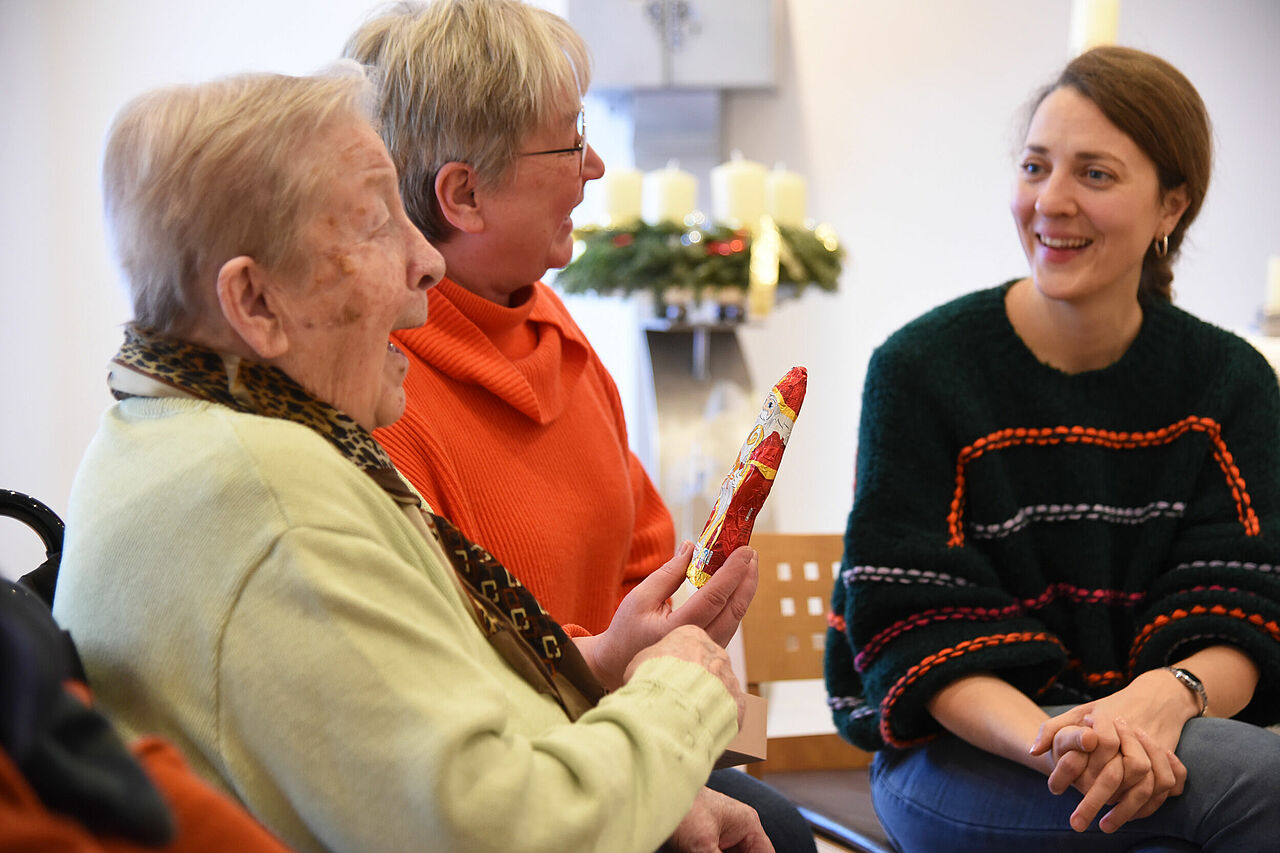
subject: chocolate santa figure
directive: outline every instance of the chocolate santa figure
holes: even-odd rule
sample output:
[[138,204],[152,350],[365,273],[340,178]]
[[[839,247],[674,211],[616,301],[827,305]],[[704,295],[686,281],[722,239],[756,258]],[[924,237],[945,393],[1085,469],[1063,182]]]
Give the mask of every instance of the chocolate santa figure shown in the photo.
[[803,401],[807,385],[807,373],[804,367],[794,367],[770,390],[732,469],[722,482],[717,500],[698,540],[687,574],[690,581],[699,589],[735,549],[748,543],[755,520],[772,485],[790,434]]

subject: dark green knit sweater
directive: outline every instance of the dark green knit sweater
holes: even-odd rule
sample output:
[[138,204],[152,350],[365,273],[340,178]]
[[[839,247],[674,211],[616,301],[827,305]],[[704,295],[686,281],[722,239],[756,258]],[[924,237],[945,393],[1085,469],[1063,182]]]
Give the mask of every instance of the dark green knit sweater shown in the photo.
[[866,749],[916,744],[940,731],[924,704],[941,686],[970,673],[992,671],[1043,704],[1077,702],[1114,692],[1142,672],[1173,662],[1206,645],[1226,643],[1242,647],[1263,670],[1258,690],[1240,718],[1264,724],[1280,720],[1280,392],[1273,369],[1248,343],[1167,303],[1145,301],[1142,328],[1124,357],[1105,369],[1070,375],[1038,362],[1014,332],[1003,307],[1008,284],[965,296],[930,312],[894,334],[872,356],[863,397],[855,499],[846,534],[845,562],[835,587],[827,656],[827,685],[837,726],[848,739]]

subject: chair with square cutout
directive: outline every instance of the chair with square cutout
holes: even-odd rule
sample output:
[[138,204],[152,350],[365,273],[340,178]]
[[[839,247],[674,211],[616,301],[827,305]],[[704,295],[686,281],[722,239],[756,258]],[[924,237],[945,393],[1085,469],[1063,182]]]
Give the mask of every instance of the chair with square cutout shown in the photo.
[[[750,542],[759,555],[759,586],[741,626],[747,691],[760,696],[763,684],[822,678],[827,622],[831,594],[843,557],[843,537],[839,534],[790,534],[756,533]],[[793,800],[818,834],[857,852],[882,853],[891,849],[871,808],[867,770],[872,755],[856,748],[835,733],[768,738],[766,761],[749,766],[748,770]]]

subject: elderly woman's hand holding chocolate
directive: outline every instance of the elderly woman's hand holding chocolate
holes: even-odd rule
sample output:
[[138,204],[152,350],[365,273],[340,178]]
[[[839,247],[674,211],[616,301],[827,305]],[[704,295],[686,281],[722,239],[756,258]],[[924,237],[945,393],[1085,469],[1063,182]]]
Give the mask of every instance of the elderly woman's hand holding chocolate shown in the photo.
[[758,581],[758,559],[753,549],[745,546],[737,549],[710,580],[679,607],[673,608],[671,598],[684,581],[694,546],[686,541],[672,559],[646,578],[622,600],[608,628],[599,635],[576,638],[577,645],[595,674],[608,687],[622,683],[622,673],[635,656],[679,626],[695,626],[704,630],[711,640],[723,647],[731,640],[754,594]]

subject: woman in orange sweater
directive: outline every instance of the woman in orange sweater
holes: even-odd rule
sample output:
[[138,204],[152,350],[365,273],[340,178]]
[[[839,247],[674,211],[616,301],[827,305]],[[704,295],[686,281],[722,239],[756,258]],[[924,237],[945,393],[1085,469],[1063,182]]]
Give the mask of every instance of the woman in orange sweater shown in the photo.
[[588,81],[587,47],[563,19],[520,2],[505,0],[440,0],[421,7],[397,8],[367,22],[348,42],[346,55],[378,69],[382,86],[381,131],[401,172],[401,190],[409,216],[445,258],[447,277],[429,292],[429,321],[420,328],[395,332],[394,341],[412,361],[405,385],[406,411],[400,422],[375,433],[401,471],[433,506],[517,573],[555,618],[578,636],[599,634],[608,626],[623,596],[673,554],[676,545],[672,518],[629,445],[616,385],[559,298],[539,278],[571,260],[573,210],[581,201],[585,183],[604,175],[604,163],[586,141],[581,98]]
[[[585,183],[603,176],[605,164],[587,143],[581,99],[590,78],[586,45],[562,18],[513,0],[438,0],[423,6],[400,6],[368,21],[348,42],[345,55],[377,68],[382,80],[381,131],[399,171],[406,212],[445,258],[448,277],[430,291],[428,324],[392,336],[410,360],[403,418],[374,434],[428,503],[510,568],[583,648],[618,615],[656,630],[691,618],[722,644],[730,639],[754,588],[755,568],[736,590],[714,578],[673,615],[665,601],[622,601],[628,592],[670,558],[676,546],[671,515],[629,445],[616,385],[560,300],[539,278],[572,259],[572,210],[580,203]],[[814,850],[812,835],[794,807],[772,790],[736,771],[715,772],[709,785],[755,807],[776,850]],[[682,581],[672,574],[670,592]],[[736,557],[755,561],[749,550]]]

